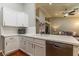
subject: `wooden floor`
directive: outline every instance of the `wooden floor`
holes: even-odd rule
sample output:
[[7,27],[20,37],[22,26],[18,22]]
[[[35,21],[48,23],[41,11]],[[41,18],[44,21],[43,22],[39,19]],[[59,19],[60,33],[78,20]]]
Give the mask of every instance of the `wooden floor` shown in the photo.
[[29,55],[20,50],[17,51],[8,55],[9,56],[29,56]]
[[0,56],[3,56],[2,52],[1,54],[0,52]]

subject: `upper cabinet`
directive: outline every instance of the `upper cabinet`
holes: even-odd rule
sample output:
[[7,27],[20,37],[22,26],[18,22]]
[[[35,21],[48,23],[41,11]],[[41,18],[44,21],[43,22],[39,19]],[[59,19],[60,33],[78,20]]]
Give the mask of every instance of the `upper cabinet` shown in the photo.
[[17,25],[16,20],[16,11],[6,8],[3,8],[3,26],[16,26]]
[[23,27],[28,27],[28,15],[23,12],[17,12],[17,26],[20,27],[18,26]]
[[28,27],[28,15],[26,13],[22,12],[18,11],[20,12],[7,8],[3,8],[3,26],[10,26],[23,27]]

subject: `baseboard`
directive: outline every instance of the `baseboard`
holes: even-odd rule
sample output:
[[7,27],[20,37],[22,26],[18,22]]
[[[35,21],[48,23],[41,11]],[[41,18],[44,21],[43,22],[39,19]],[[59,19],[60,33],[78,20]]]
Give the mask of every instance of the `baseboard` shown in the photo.
[[32,55],[30,54],[27,52],[27,53],[22,49],[18,49],[21,51],[27,55],[30,56]]
[[1,50],[0,49],[0,54],[1,52],[3,56],[5,56],[4,52]]
[[19,50],[28,56],[31,56],[20,49]]
[[5,53],[5,56],[9,56],[10,54],[14,53],[20,49],[18,49],[7,53],[6,55]]
[[22,52],[28,56],[31,56],[29,55],[20,49],[16,50],[10,52],[5,55],[6,56],[11,56],[12,54],[18,52],[16,51],[21,51]]

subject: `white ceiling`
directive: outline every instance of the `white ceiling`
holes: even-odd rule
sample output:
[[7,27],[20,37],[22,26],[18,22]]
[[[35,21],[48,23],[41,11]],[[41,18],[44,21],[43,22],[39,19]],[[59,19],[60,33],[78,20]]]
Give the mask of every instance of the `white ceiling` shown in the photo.
[[[69,10],[71,10],[75,8],[79,8],[79,3],[52,3],[50,6],[49,3],[37,3],[36,6],[37,8],[41,8],[45,11],[47,11],[45,12],[51,16],[50,17],[63,17],[63,13],[66,8]],[[76,15],[67,16],[70,17],[79,17],[79,10]],[[45,17],[49,17],[49,16],[47,16]]]

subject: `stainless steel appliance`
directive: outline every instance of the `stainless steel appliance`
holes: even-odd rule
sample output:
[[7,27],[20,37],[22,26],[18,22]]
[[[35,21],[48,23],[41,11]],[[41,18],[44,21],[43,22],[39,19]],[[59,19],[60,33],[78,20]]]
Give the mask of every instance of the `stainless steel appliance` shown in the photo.
[[58,42],[48,41],[47,39],[46,44],[46,55],[49,56],[72,56],[73,54],[73,46],[71,45]]
[[25,27],[21,27],[19,28],[18,29],[18,34],[25,34],[26,32],[26,28]]

